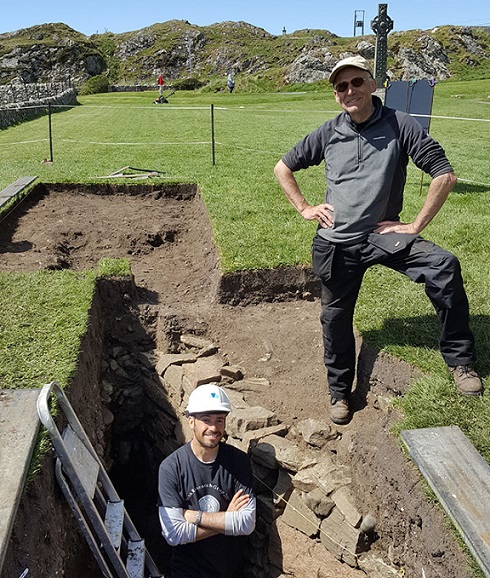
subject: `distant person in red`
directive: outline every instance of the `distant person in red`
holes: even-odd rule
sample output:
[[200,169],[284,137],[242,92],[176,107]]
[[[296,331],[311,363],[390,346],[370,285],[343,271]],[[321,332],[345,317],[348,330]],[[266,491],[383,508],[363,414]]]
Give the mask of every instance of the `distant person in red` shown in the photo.
[[160,74],[157,81],[159,86],[159,95],[162,96],[163,90],[164,80],[162,75]]

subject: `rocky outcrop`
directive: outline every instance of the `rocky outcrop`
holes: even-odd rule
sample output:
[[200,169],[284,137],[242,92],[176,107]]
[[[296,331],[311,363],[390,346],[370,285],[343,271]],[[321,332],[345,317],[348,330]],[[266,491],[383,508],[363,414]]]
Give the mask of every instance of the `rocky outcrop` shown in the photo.
[[334,66],[338,59],[327,48],[312,52],[306,51],[298,56],[289,67],[284,77],[287,83],[307,83],[326,79]]
[[[82,84],[91,76],[103,73],[110,75],[112,84],[127,83],[151,84],[160,71],[168,81],[193,77],[208,82],[219,79],[224,83],[227,73],[279,79],[280,85],[295,83],[310,83],[326,79],[336,61],[345,55],[359,54],[372,60],[375,52],[375,35],[367,35],[359,39],[340,39],[328,31],[316,30],[301,30],[282,36],[275,36],[244,22],[225,22],[204,27],[198,27],[187,22],[176,20],[154,25],[131,33],[117,34],[105,33],[88,38],[62,24],[44,25],[0,35],[0,84],[11,82],[43,82],[70,78],[77,84]],[[461,66],[488,68],[489,33],[484,29],[478,29],[446,26],[427,31],[412,31],[392,33],[388,38],[389,74],[391,80],[431,78],[443,80],[461,72]]]
[[437,40],[426,34],[418,38],[419,47],[417,50],[409,47],[404,48],[400,48],[397,57],[398,62],[403,71],[402,80],[433,78],[444,80],[451,76],[448,66],[450,61],[443,47]]
[[[16,45],[12,40],[12,35],[0,35],[0,44],[3,49],[0,54],[0,84],[11,82],[25,83],[66,81],[71,80],[76,83],[80,83],[92,76],[100,74],[106,69],[106,62],[96,47],[83,36],[64,25],[59,25],[54,32],[49,28],[45,31],[39,26],[27,31],[18,31],[18,36],[28,37],[28,41]],[[11,49],[5,48],[12,44]]]

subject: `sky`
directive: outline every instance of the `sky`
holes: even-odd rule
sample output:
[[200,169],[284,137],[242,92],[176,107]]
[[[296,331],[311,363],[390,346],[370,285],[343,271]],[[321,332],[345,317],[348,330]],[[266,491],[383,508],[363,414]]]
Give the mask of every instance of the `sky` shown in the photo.
[[[107,0],[18,0],[14,3],[9,0],[0,0],[4,7],[0,12],[0,33],[9,32],[39,24],[54,22],[62,22],[88,36],[109,31],[115,33],[134,31],[157,23],[175,19],[184,20],[198,26],[204,26],[223,21],[243,21],[261,28],[274,35],[280,35],[284,29],[289,33],[306,28],[327,30],[341,37],[361,36],[361,27],[357,27],[354,35],[354,17],[364,22],[364,34],[372,34],[370,23],[377,14],[379,2],[363,0],[349,1],[313,0]],[[443,25],[480,26],[490,26],[490,3],[486,0],[393,0],[388,3],[388,14],[394,21],[394,32],[418,28],[424,30]]]

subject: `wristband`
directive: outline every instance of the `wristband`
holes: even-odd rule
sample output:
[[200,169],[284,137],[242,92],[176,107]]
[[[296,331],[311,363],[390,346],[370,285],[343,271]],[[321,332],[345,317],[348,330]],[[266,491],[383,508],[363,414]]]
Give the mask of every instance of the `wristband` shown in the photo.
[[202,514],[203,513],[202,511],[198,511],[194,524],[197,527],[199,527],[201,522]]

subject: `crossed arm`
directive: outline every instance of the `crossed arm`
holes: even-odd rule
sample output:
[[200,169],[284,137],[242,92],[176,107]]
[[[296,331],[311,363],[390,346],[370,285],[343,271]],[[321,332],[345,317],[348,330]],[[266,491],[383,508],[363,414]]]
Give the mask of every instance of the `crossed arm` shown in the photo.
[[159,510],[163,534],[167,542],[172,546],[185,544],[211,537],[219,533],[232,536],[247,535],[251,533],[255,526],[255,513],[256,505],[255,498],[239,490],[233,497],[226,511],[214,512],[202,512],[199,528],[195,524],[198,511],[179,508],[170,508],[161,506]]

